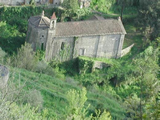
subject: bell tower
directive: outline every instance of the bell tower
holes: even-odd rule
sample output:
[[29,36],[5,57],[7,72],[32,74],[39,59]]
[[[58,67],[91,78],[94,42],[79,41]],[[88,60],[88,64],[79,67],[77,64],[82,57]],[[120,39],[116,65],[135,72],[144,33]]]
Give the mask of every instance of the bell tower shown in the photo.
[[51,17],[50,22],[50,29],[55,29],[56,27],[57,17],[56,19],[55,11]]

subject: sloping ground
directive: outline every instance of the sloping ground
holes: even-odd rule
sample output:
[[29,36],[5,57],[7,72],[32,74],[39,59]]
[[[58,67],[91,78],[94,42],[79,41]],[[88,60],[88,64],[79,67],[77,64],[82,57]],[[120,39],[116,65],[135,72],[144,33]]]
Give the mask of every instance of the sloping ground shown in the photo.
[[134,43],[137,49],[141,49],[142,45],[142,37],[143,37],[141,33],[135,29],[137,29],[137,27],[133,24],[135,23],[128,23],[124,25],[125,29],[126,29],[127,33],[125,37],[123,48],[125,48]]
[[[26,90],[32,89],[36,89],[40,91],[43,97],[44,102],[43,107],[48,109],[49,111],[50,116],[56,116],[60,117],[66,113],[65,109],[67,106],[67,101],[65,96],[67,91],[71,89],[81,90],[82,85],[77,85],[79,84],[70,78],[66,78],[66,80],[63,80],[46,75],[32,72],[27,71],[27,70],[15,68],[11,68],[10,71],[10,78],[11,78],[16,82],[18,83],[19,81],[23,83],[26,82]],[[91,91],[87,91],[87,95],[88,99],[86,103],[86,107],[88,103],[89,105],[90,103],[89,112],[90,113],[91,113],[95,111],[95,109],[99,109],[103,110],[104,109],[108,110],[111,114],[113,118],[122,119],[124,116],[124,110],[119,102],[115,100],[112,96],[104,94],[97,92],[94,90],[89,90]]]

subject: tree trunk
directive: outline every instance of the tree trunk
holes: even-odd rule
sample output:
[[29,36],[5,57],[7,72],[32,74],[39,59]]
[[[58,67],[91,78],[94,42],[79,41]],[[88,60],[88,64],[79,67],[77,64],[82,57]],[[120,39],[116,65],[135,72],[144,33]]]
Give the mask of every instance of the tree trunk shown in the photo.
[[125,5],[125,1],[123,1],[121,7],[121,19],[123,22],[123,13]]

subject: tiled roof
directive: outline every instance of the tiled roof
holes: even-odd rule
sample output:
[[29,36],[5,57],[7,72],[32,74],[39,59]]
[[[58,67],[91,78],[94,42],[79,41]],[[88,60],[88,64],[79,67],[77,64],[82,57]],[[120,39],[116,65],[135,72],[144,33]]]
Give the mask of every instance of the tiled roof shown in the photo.
[[50,19],[48,17],[42,16],[32,16],[34,17],[30,17],[29,22],[30,23],[36,27],[48,28],[50,23]]
[[114,34],[126,34],[126,32],[121,21],[116,19],[106,19],[104,20],[100,20],[86,21],[70,22],[61,22],[57,23],[56,28],[56,35],[54,36],[59,37],[66,36],[64,37],[75,36],[80,36],[97,35]]
[[51,19],[57,19],[55,13],[55,11],[51,17]]
[[104,17],[98,15],[94,15],[92,16],[87,19],[88,20],[104,20]]
[[[100,19],[98,20],[87,21],[83,21],[65,22],[60,22],[56,23],[56,32],[55,37],[63,37],[80,36],[99,35],[112,34],[126,34],[126,32],[121,21],[122,20],[114,19]],[[36,27],[49,28],[50,20],[49,18],[42,16],[34,16],[29,19],[29,23],[30,23]]]

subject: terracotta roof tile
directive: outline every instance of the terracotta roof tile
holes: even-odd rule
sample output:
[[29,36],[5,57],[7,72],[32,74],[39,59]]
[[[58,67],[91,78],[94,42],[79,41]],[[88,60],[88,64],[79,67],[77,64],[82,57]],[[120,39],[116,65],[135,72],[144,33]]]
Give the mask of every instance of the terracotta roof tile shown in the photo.
[[51,17],[51,19],[57,19],[55,13],[55,11]]

